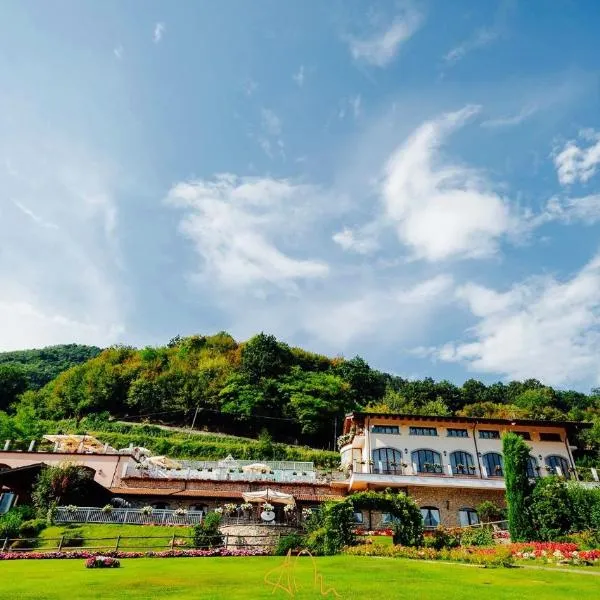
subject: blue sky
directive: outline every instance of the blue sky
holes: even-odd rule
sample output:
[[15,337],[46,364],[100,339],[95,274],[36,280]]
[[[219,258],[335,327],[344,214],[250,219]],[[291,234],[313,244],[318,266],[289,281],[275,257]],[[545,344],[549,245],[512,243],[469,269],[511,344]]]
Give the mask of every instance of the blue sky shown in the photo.
[[549,384],[585,390],[600,383],[600,144],[599,49],[600,11],[595,1],[353,1],[93,2],[8,0],[3,3],[0,36],[0,349],[13,349],[76,341],[97,344],[164,344],[171,336],[227,330],[240,340],[262,330],[321,353],[365,356],[373,366],[409,377],[497,380],[536,377]]

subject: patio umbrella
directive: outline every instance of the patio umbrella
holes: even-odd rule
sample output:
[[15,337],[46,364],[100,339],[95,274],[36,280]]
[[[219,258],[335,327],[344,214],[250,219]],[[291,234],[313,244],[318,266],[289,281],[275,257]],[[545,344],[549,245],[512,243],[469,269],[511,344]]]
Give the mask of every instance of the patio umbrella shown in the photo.
[[172,460],[165,456],[154,456],[147,458],[145,462],[158,467],[165,469],[181,469],[182,465],[176,461]]
[[268,488],[265,490],[254,492],[249,492],[243,493],[243,498],[245,502],[253,503],[260,503],[269,502],[295,505],[295,500],[293,495],[280,492]]
[[270,466],[263,463],[252,463],[254,464],[247,465],[243,467],[243,471],[246,472],[250,472],[261,473],[265,471],[268,472],[271,470]]

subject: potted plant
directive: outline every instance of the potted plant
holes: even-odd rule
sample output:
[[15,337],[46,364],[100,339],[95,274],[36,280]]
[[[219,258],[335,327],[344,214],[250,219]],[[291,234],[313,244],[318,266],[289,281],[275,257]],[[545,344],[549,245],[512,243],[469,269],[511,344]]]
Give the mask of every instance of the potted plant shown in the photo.
[[113,506],[109,504],[108,504],[104,506],[103,506],[101,510],[103,514],[108,514],[112,513],[113,509]]
[[77,511],[77,506],[73,505],[67,505],[65,508],[65,509],[68,513],[73,514]]
[[148,505],[141,508],[141,514],[146,515],[150,515],[152,514],[154,509],[153,508],[153,507]]
[[178,516],[183,516],[187,515],[188,510],[182,507],[178,507],[174,512],[175,515]]

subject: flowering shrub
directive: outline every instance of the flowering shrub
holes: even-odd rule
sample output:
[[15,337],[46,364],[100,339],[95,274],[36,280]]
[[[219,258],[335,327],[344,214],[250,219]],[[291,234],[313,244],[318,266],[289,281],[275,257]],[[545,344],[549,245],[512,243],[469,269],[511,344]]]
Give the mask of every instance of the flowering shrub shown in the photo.
[[75,513],[77,510],[77,506],[73,505],[67,505],[65,508],[66,511],[71,514]]
[[237,508],[237,505],[233,503],[228,503],[223,506],[223,509],[225,513],[225,514],[230,515],[236,512]]
[[253,505],[250,503],[249,503],[245,502],[247,503],[243,503],[240,505],[240,509],[244,511],[248,511],[252,510]]
[[392,536],[394,531],[390,528],[384,528],[386,529],[370,530],[358,529],[354,530],[354,535],[367,536]]
[[269,511],[267,512],[273,511],[274,507],[273,505],[267,502],[266,502],[262,505],[262,509],[265,511]]
[[144,506],[141,510],[141,514],[146,515],[151,515],[153,512],[153,507],[151,506]]
[[296,506],[292,504],[286,504],[283,509],[284,513],[289,514],[287,513],[291,513],[296,510]]
[[302,515],[304,519],[307,519],[312,516],[313,513],[312,509],[308,508],[303,508],[302,511]]
[[96,556],[86,560],[85,565],[86,568],[116,568],[120,567],[120,562],[118,559],[106,556]]
[[175,515],[179,516],[183,516],[187,515],[187,511],[188,512],[185,508],[177,508],[174,512]]
[[102,513],[109,514],[113,511],[113,506],[109,504],[106,505],[101,508]]
[[[259,547],[253,547],[242,549],[229,549],[222,547],[218,548],[204,549],[170,550],[143,552],[128,552],[124,551],[112,552],[106,552],[105,557],[121,559],[130,558],[143,558],[147,557],[156,558],[190,557],[218,557],[241,556],[260,556],[270,554]],[[48,559],[95,559],[96,555],[91,552],[83,550],[71,551],[73,552],[63,551],[39,552],[0,552],[0,560],[25,560]]]
[[214,509],[214,512],[220,515],[223,514],[224,510],[223,507],[218,507]]

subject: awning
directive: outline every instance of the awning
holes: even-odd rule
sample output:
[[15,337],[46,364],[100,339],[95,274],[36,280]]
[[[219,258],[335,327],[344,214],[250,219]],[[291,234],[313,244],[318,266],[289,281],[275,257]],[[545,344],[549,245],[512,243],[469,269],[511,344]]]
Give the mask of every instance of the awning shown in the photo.
[[254,492],[247,492],[243,493],[243,498],[246,502],[253,503],[251,502],[259,503],[270,502],[294,505],[295,501],[294,496],[290,494],[286,494],[282,492],[275,491],[268,488],[266,490]]
[[67,434],[63,435],[44,435],[43,439],[56,444],[59,452],[72,452],[95,453],[116,453],[116,450],[108,445],[101,442],[92,436],[86,435],[76,435]]

